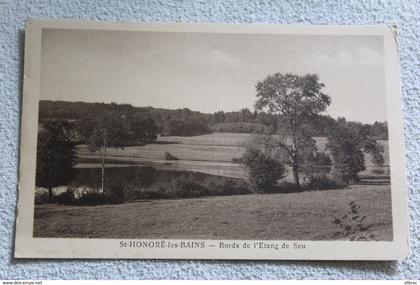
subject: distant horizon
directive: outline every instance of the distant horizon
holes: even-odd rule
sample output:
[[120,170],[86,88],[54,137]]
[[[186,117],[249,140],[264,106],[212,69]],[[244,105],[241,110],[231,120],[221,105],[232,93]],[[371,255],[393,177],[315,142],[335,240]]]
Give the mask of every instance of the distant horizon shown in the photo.
[[89,102],[123,102],[136,106],[141,105],[167,109],[187,108],[209,114],[219,111],[227,112],[247,108],[253,111],[256,98],[255,84],[271,73],[291,73],[301,75],[312,73],[318,74],[325,86],[322,91],[331,97],[331,104],[322,114],[335,118],[344,117],[349,120],[370,123],[387,120],[386,107],[383,38],[379,36],[297,35],[155,32],[44,29],[42,36],[41,77],[41,99]]
[[[219,110],[215,112],[210,113],[204,112],[186,107],[176,108],[157,107],[155,106],[138,106],[130,103],[122,102],[100,102],[94,101],[96,102],[88,101],[82,101],[60,100],[40,99],[39,102],[47,101],[52,102],[78,103],[99,104],[109,104],[113,103],[120,104],[126,104],[130,105],[135,108],[152,108],[156,109],[173,110],[189,109],[190,111],[208,115],[213,115],[217,112],[223,111],[224,113],[235,112],[240,112],[242,108],[243,109],[247,108],[252,112],[256,111],[254,110],[256,109],[245,107],[241,108],[237,110]],[[333,117],[329,114],[321,113],[318,115],[327,116],[328,116],[336,120],[340,117],[340,118],[344,118],[349,122],[357,122],[365,124],[372,124],[376,122],[382,123],[387,122],[389,121],[387,120],[379,121],[367,122],[363,122],[355,120],[350,120],[347,118],[343,116],[335,117]]]

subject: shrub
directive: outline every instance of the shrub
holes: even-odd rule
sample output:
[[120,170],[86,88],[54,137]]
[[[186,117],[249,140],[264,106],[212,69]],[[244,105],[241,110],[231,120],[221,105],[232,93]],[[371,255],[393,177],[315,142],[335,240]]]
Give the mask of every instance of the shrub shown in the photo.
[[188,198],[206,196],[208,195],[208,190],[204,187],[190,175],[191,176],[181,176],[173,179],[172,183],[171,183],[173,187],[171,192],[177,197],[182,198]]
[[182,119],[170,119],[163,124],[162,129],[162,134],[166,136],[190,136],[204,134],[210,131],[208,126],[206,122],[201,118],[196,117],[192,116],[187,116]]
[[54,200],[59,204],[69,205],[74,203],[76,199],[75,196],[75,191],[74,189],[69,187],[63,192],[55,196]]
[[[120,203],[142,199],[159,199],[190,198],[206,196],[215,196],[249,194],[253,192],[248,184],[244,179],[220,176],[203,173],[187,171],[167,170],[158,170],[152,167],[144,166],[134,166],[132,167],[123,167],[107,168],[107,177],[105,193],[89,192],[85,191],[80,193],[82,195],[74,195],[74,200],[69,199],[65,196],[61,197],[60,203],[65,204],[93,206],[103,204],[113,204]],[[99,189],[97,185],[100,184],[100,169],[77,169],[76,179],[72,183],[71,187],[88,187],[92,189]],[[96,188],[87,186],[85,183],[91,184],[96,186]],[[93,176],[89,180],[89,175]]]
[[91,206],[105,204],[108,204],[107,197],[104,193],[94,192],[90,192],[88,193],[87,193],[75,201],[76,206],[77,205]]
[[378,167],[382,167],[383,166],[385,162],[383,154],[384,150],[383,146],[374,140],[367,140],[365,143],[364,148],[365,152],[369,153],[371,157],[371,160],[374,165]]
[[168,160],[172,161],[173,160],[178,160],[178,157],[174,156],[168,152],[165,152],[164,155],[165,159]]
[[43,191],[39,189],[38,188],[35,192],[35,204],[44,204],[49,202],[50,200],[49,193],[47,191]]
[[[335,179],[343,181],[348,184],[354,183],[360,180],[359,175],[358,177],[358,172],[359,172],[365,169],[364,168],[360,168],[356,166],[354,166],[352,162],[350,162],[354,160],[348,157],[342,156],[340,155],[334,162],[333,164],[332,175]],[[357,159],[355,160],[359,160],[361,159]]]
[[320,165],[330,166],[332,163],[331,158],[326,153],[320,152],[316,152],[313,156],[313,162],[314,160],[315,164]]
[[186,179],[183,177],[181,178],[177,178],[172,181],[161,181],[154,184],[141,190],[141,198],[146,199],[162,199],[185,198],[191,198],[196,197],[205,196],[200,185]]
[[[179,172],[177,176],[167,176],[156,183],[162,187],[159,190],[163,193],[159,196],[164,196],[167,198],[189,198],[207,196],[221,196],[245,194],[251,193],[246,182],[242,179],[211,175],[202,173],[186,172]],[[156,192],[157,188],[154,189]]]
[[66,205],[89,206],[93,206],[107,204],[117,204],[125,202],[123,194],[117,192],[121,191],[111,187],[107,193],[91,192],[86,192],[79,196],[74,195],[75,191],[73,188],[68,188],[67,190],[61,193],[55,197],[55,201],[59,204]]
[[331,174],[335,179],[343,181],[347,183],[353,183],[359,180],[358,172],[365,170],[364,159],[364,155],[360,148],[355,144],[351,142],[344,142],[339,145],[332,145],[335,143],[331,143],[329,146],[332,150],[333,161],[332,162],[332,170]]
[[304,186],[305,189],[310,190],[321,190],[336,189],[344,187],[348,185],[344,182],[337,179],[333,179],[329,177],[326,175],[316,175],[316,174],[308,177],[308,181]]
[[140,193],[140,197],[138,198],[145,199],[166,199],[175,198],[174,194],[176,193],[170,193],[170,186],[166,183],[158,183],[160,184],[155,184],[148,187],[142,189]]
[[272,194],[286,193],[290,193],[301,192],[302,190],[303,189],[296,184],[297,183],[286,181],[281,181],[281,182],[271,188],[266,190],[265,193]]
[[325,176],[329,174],[331,170],[331,166],[325,165],[319,165],[307,164],[303,166],[302,166],[301,170],[304,175],[305,175],[307,179],[311,176],[314,175],[321,175]]
[[135,176],[134,183],[136,187],[144,187],[149,186],[155,182],[158,174],[158,172],[156,168],[147,166],[142,166],[144,167],[139,167],[135,168]]
[[380,153],[375,152],[373,153],[372,154],[372,159],[371,159],[375,166],[379,166],[379,167],[383,166],[385,162],[384,159],[383,155]]
[[118,184],[114,184],[110,186],[108,190],[105,194],[106,198],[105,199],[107,203],[114,204],[123,203],[126,199],[126,193],[125,189],[126,185],[123,185],[119,183]]
[[283,164],[279,161],[268,156],[264,154],[261,150],[249,147],[245,152],[242,158],[242,163],[246,166],[251,184],[255,188],[257,192],[265,192],[269,191],[276,184],[278,180],[284,177],[283,175],[285,170]]
[[365,233],[372,227],[366,223],[367,216],[364,216],[361,212],[361,207],[352,200],[348,205],[348,211],[341,215],[337,215],[337,211],[333,210],[333,217],[331,223],[338,226],[340,230],[335,233],[335,237],[340,238],[344,238],[352,240],[365,240],[369,239]]
[[334,178],[348,183],[352,183],[359,180],[358,172],[365,170],[365,164],[364,154],[362,151],[362,144],[360,136],[357,130],[351,128],[345,124],[345,121],[339,120],[337,124],[329,130],[328,141],[326,148],[330,151],[332,159],[332,174]]
[[223,196],[236,195],[249,194],[253,192],[249,188],[245,180],[226,177],[212,176],[208,176],[205,180],[200,183],[207,189],[208,195],[215,196]]
[[155,183],[147,187],[142,188],[138,193],[139,194],[137,199],[161,199],[184,198],[193,198],[207,196],[221,196],[247,194],[252,193],[245,180],[236,178],[226,177],[194,172],[182,171],[159,171],[160,174]]
[[231,159],[231,162],[234,163],[241,164],[242,162],[242,158],[239,158],[235,157]]

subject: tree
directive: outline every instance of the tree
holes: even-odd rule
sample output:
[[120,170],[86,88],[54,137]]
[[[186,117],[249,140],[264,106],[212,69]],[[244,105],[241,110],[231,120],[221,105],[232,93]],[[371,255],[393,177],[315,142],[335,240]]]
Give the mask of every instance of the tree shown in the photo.
[[215,123],[224,123],[225,121],[225,115],[223,111],[217,111],[219,112],[215,112],[213,116],[213,119]]
[[259,149],[248,146],[240,161],[247,169],[251,183],[258,191],[264,192],[271,189],[275,185],[279,179],[283,178],[284,170],[285,170],[281,162],[269,156],[265,153]]
[[378,167],[382,167],[385,161],[383,156],[384,150],[383,146],[378,143],[374,140],[366,140],[364,143],[364,150],[371,155],[371,160],[374,165]]
[[105,167],[108,148],[113,147],[122,148],[133,143],[149,143],[157,139],[157,127],[154,120],[150,114],[136,111],[136,108],[128,104],[120,104],[113,103],[109,104],[96,104],[97,111],[85,115],[84,119],[78,121],[78,131],[82,139],[86,144],[90,151],[102,150],[101,192],[105,192]]
[[92,118],[87,122],[83,122],[85,127],[82,126],[84,134],[87,140],[87,145],[90,151],[96,151],[100,149],[102,150],[101,192],[105,193],[105,167],[107,152],[107,148],[114,147],[124,147],[133,139],[133,134],[130,123],[127,119],[126,115],[115,110],[107,110],[105,113]]
[[36,186],[41,187],[48,188],[49,200],[51,202],[53,198],[53,188],[59,186],[67,184],[73,178],[74,172],[73,167],[75,163],[75,144],[73,141],[74,136],[71,130],[71,125],[66,122],[55,121],[44,123],[38,135],[36,171]]
[[388,140],[388,126],[387,122],[377,122],[375,121],[370,130],[370,136],[376,139],[387,140]]
[[163,129],[163,133],[166,135],[177,136],[189,136],[201,134],[210,132],[209,131],[207,124],[203,119],[198,116],[189,116],[182,119],[171,119],[166,122]]
[[137,113],[132,116],[129,123],[132,130],[132,140],[139,142],[146,143],[150,143],[156,140],[157,138],[158,127],[157,127],[154,119],[150,115],[141,113]]
[[247,108],[243,108],[239,111],[240,117],[240,121],[243,122],[252,122],[254,119],[254,113],[253,113]]
[[336,125],[329,130],[328,141],[326,148],[329,150],[332,157],[332,173],[334,177],[348,184],[359,180],[358,172],[365,170],[363,147],[363,140],[360,136],[360,133],[356,131],[356,129],[349,127],[344,118],[339,118]]
[[319,82],[319,76],[315,74],[309,74],[302,76],[291,74],[284,74],[276,73],[266,77],[263,81],[258,81],[256,85],[257,95],[257,100],[255,104],[256,110],[267,110],[268,113],[281,115],[282,121],[278,127],[283,135],[284,139],[278,142],[278,147],[282,149],[291,162],[294,180],[298,188],[300,185],[299,172],[302,161],[302,153],[308,145],[313,146],[313,142],[307,130],[304,126],[317,118],[318,114],[326,109],[332,99],[321,91],[325,84]]

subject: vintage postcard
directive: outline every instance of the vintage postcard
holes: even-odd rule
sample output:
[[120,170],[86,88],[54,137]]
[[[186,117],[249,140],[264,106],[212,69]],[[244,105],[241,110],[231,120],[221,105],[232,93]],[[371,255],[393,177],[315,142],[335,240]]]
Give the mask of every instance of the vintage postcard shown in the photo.
[[19,195],[15,249],[16,258],[133,258],[164,259],[224,259],[401,260],[408,255],[408,222],[406,205],[404,141],[400,86],[398,44],[395,26],[293,26],[259,25],[171,24],[51,21],[29,21],[26,32],[19,182]]

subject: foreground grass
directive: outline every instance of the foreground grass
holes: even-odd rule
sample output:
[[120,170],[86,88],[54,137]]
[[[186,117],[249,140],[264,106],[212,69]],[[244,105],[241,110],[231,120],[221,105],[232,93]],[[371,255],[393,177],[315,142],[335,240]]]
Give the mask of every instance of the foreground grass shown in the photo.
[[[89,206],[91,207],[63,206],[52,204],[35,206],[34,237],[110,238],[209,239],[244,239],[319,240],[351,239],[370,240],[392,240],[392,223],[390,185],[379,185],[354,185],[346,189],[284,194],[247,195],[220,197],[208,197],[192,199],[164,200],[147,200],[117,205]],[[363,223],[363,230],[353,230],[349,233],[344,233],[340,227],[332,222],[334,216],[345,215],[352,201],[360,207],[359,215],[367,216]]]

